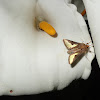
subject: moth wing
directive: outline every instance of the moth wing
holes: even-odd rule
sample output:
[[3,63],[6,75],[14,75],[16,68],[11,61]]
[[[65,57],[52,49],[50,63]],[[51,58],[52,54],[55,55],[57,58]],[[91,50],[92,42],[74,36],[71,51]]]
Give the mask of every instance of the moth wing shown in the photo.
[[83,54],[84,53],[75,52],[77,53],[70,54],[69,57],[68,62],[69,60],[69,64],[72,64],[79,56]]
[[63,40],[63,41],[68,50],[73,48],[77,47],[80,43],[75,42],[70,40],[64,39]]

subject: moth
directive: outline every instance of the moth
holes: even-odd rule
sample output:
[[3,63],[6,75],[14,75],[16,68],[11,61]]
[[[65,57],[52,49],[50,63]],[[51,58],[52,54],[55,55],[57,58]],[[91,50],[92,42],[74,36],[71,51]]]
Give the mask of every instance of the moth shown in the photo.
[[73,64],[73,62],[76,62],[74,61],[82,55],[85,54],[89,51],[89,46],[87,42],[87,44],[75,42],[67,39],[63,39],[63,41],[68,50],[67,52],[69,55],[69,56],[68,60],[69,64]]

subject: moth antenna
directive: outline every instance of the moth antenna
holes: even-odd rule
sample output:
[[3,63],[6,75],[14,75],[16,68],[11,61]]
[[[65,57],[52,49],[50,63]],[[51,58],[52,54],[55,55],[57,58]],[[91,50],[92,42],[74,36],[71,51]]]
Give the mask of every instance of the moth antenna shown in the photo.
[[92,41],[89,42],[85,44],[88,44],[92,42]]
[[93,47],[94,47],[93,43],[90,45],[88,45],[90,42],[93,42],[91,41],[85,44],[87,45],[90,47],[90,46]]
[[[84,43],[84,41],[81,37],[82,43]],[[86,45],[90,43],[91,42],[93,42],[91,41],[87,43],[86,44]]]
[[82,43],[84,43],[83,39],[81,37]]
[[91,61],[87,58],[86,54],[85,56],[88,60],[89,62]]
[[[94,52],[89,50],[88,52],[92,53],[92,56]],[[85,56],[88,60],[89,61],[90,61],[87,57],[87,53]]]
[[91,47],[89,46],[94,47],[94,45],[88,45],[89,47]]
[[87,46],[91,47],[89,46],[93,47],[95,45],[92,44]]

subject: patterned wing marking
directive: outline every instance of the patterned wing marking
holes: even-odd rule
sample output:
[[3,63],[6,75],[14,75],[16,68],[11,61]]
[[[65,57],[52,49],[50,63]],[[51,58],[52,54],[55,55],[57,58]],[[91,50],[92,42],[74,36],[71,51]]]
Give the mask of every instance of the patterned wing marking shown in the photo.
[[70,49],[75,47],[79,44],[78,43],[65,39],[63,40],[65,45],[67,48],[68,49]]
[[69,64],[71,64],[77,59],[80,54],[78,53],[74,53],[70,55],[69,58]]

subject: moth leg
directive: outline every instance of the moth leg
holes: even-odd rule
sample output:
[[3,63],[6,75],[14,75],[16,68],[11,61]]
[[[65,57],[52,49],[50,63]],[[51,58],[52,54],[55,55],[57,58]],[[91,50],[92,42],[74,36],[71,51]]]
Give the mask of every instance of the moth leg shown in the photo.
[[74,51],[70,50],[67,51],[68,54],[71,54],[76,53]]
[[[95,52],[90,51],[88,52],[92,53],[92,56],[94,56]],[[93,55],[93,53],[94,53],[94,54]]]
[[91,61],[87,58],[87,53],[85,56],[89,62]]
[[70,54],[71,54],[71,50],[68,50],[67,53]]
[[[91,61],[87,58],[87,54],[86,52],[85,57],[89,60],[87,61]],[[88,52],[92,53],[92,56],[94,52],[93,52],[89,50]]]
[[93,43],[90,45],[88,45],[88,44],[92,42],[91,40],[90,42],[86,43],[86,46],[87,44],[90,48],[90,46],[94,47]]
[[91,53],[95,53],[93,51],[89,51]]

